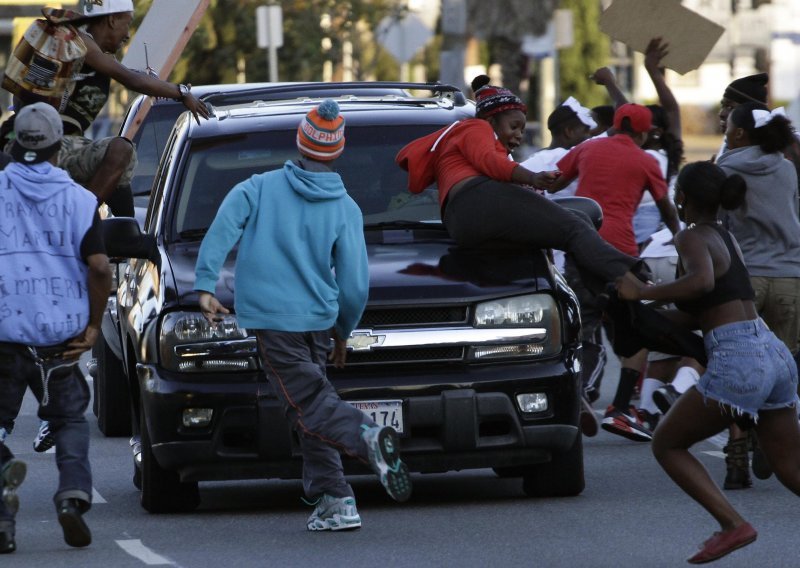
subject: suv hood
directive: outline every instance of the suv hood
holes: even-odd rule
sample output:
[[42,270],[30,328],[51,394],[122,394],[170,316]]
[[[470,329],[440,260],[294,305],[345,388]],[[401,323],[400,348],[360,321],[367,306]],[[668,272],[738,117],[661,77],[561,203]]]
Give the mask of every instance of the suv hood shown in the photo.
[[[421,302],[459,302],[549,289],[553,288],[552,273],[543,253],[538,250],[526,253],[518,250],[490,250],[460,249],[452,240],[435,235],[425,239],[415,238],[413,231],[384,231],[382,242],[376,242],[368,235],[367,249],[369,258],[370,278],[369,304],[376,305],[386,303]],[[188,306],[197,305],[197,296],[193,291],[195,265],[200,243],[182,243],[169,246],[168,253],[173,271],[176,295],[180,304]],[[233,305],[234,273],[235,255],[230,255],[221,271],[216,296],[225,305]]]

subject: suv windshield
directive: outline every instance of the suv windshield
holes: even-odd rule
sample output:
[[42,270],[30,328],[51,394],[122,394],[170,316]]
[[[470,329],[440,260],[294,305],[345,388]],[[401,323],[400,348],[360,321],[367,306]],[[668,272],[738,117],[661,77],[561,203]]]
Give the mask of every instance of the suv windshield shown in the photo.
[[[365,226],[378,225],[416,223],[439,223],[440,213],[436,188],[432,186],[420,194],[413,195],[407,191],[407,173],[395,164],[394,159],[398,151],[410,140],[427,134],[436,126],[382,126],[347,127],[345,151],[333,166],[343,179],[346,189],[362,210]],[[222,201],[233,186],[255,174],[280,168],[286,161],[299,158],[295,143],[296,129],[283,131],[260,132],[231,137],[209,139],[193,142],[182,180],[175,215],[175,232],[181,239],[193,239],[202,237],[212,221]]]

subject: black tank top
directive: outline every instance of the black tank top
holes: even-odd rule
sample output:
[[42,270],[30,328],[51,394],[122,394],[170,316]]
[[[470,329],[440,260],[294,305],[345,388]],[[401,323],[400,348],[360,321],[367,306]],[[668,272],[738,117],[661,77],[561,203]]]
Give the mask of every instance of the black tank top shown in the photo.
[[730,233],[718,225],[710,225],[715,228],[722,238],[728,250],[731,260],[729,268],[724,274],[716,278],[714,289],[698,298],[674,303],[681,310],[693,314],[701,313],[711,307],[720,305],[733,300],[753,300],[755,295],[750,282],[749,274],[733,243]]
[[81,80],[77,81],[75,89],[70,97],[66,108],[62,114],[65,135],[82,135],[89,127],[98,115],[108,100],[110,88],[110,77],[97,72],[87,64],[84,63],[80,73],[87,76]]

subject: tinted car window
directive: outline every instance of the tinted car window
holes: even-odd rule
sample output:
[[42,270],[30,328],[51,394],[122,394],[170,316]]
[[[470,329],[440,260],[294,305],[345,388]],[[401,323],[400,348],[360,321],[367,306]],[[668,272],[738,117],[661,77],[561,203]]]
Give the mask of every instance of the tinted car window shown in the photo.
[[[134,140],[137,152],[138,163],[131,182],[132,191],[135,196],[145,196],[149,194],[152,184],[161,156],[161,151],[165,146],[177,116],[183,108],[177,109],[177,105],[167,104],[154,104],[148,112],[148,118],[137,131]],[[145,197],[144,206],[148,202]]]
[[[286,161],[299,158],[295,144],[296,129],[284,131],[274,131],[198,141],[192,143],[175,210],[175,231],[182,238],[199,238],[211,223],[222,201],[233,186],[255,174],[281,168]],[[347,127],[345,152],[333,165],[342,177],[348,192],[363,211],[365,224],[395,221],[438,222],[440,217],[436,188],[432,187],[417,196],[407,192],[407,174],[395,164],[394,159],[399,149],[410,140],[430,132],[430,127],[384,126]]]

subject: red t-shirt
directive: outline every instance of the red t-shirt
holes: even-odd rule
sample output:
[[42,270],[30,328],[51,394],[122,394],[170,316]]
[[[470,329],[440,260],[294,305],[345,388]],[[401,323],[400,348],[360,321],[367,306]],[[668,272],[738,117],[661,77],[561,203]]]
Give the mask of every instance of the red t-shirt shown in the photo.
[[576,195],[594,199],[601,206],[603,213],[603,223],[599,232],[602,237],[622,252],[634,256],[639,255],[632,224],[632,220],[646,188],[657,202],[667,195],[667,187],[657,161],[645,152],[628,135],[618,134],[614,136],[589,140],[576,146],[557,163],[557,167],[568,180],[578,176]]
[[438,156],[435,167],[440,205],[444,202],[447,194],[454,185],[468,177],[483,176],[502,182],[511,181],[512,172],[520,164],[510,160],[506,149],[498,140],[491,125],[484,119],[469,119],[458,125],[444,137],[437,148]]

